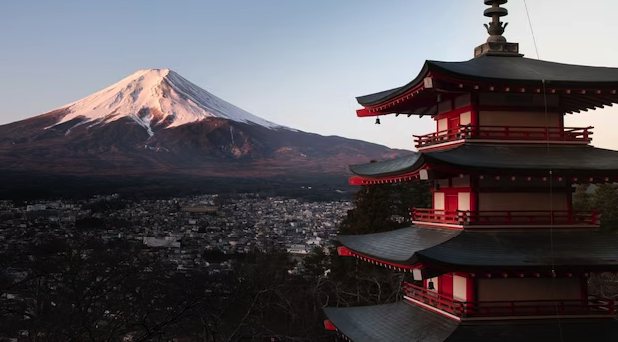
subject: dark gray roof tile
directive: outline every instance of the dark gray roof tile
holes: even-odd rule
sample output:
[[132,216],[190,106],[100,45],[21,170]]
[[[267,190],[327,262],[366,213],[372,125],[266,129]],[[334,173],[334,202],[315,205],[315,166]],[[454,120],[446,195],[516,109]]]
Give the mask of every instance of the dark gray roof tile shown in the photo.
[[554,265],[556,269],[592,269],[608,267],[618,267],[618,236],[606,234],[593,229],[565,231],[566,230],[513,232],[504,231],[498,232],[477,232],[465,231],[457,237],[436,246],[418,252],[416,257],[423,261],[427,261],[463,267],[478,267],[497,268],[510,267],[523,268]]
[[338,238],[341,243],[350,249],[364,255],[395,263],[406,264],[413,263],[412,258],[417,251],[423,250],[440,244],[460,234],[463,230],[433,228],[425,227],[410,227],[389,232],[373,234],[349,236],[339,236]]
[[618,236],[604,233],[595,229],[585,230],[562,230],[514,231],[487,232],[423,227],[410,227],[389,232],[374,234],[351,236],[340,236],[339,241],[345,246],[358,253],[381,260],[401,264],[412,264],[419,261],[452,267],[475,269],[479,267],[492,268],[524,268],[554,265],[558,269],[587,269],[618,268]]
[[458,322],[437,313],[424,309],[406,301],[402,301],[397,303],[377,306],[338,308],[327,307],[324,310],[328,318],[337,328],[341,332],[355,342],[409,342],[413,341],[434,342],[442,342],[457,328]]
[[376,175],[384,176],[395,175],[414,170],[420,166],[418,163],[421,153],[414,153],[407,156],[390,159],[379,162],[370,163],[354,165],[350,165],[349,167],[352,172],[356,174],[365,176]]
[[441,70],[450,74],[455,74],[462,77],[491,80],[503,80],[540,83],[543,79],[548,84],[567,84],[588,83],[601,84],[608,83],[613,85],[618,83],[618,68],[575,65],[525,58],[517,57],[484,56],[463,62],[451,62],[429,61],[431,71]]
[[456,62],[426,61],[421,71],[416,78],[404,86],[368,95],[357,97],[357,101],[364,106],[372,106],[393,98],[404,93],[424,80],[428,72],[442,73],[452,77],[490,82],[494,81],[508,81],[523,85],[532,84],[540,85],[543,79],[548,86],[579,86],[584,87],[592,85],[603,87],[614,87],[618,85],[618,68],[585,66],[566,64],[519,57],[482,56],[468,61]]
[[517,145],[492,145],[467,143],[445,150],[421,152],[406,156],[374,163],[351,165],[350,170],[357,175],[368,177],[383,177],[397,175],[413,171],[425,163],[431,163],[446,164],[473,170],[477,169],[497,171],[544,171],[553,170],[556,175],[560,174],[564,175],[575,174],[579,172],[586,172],[590,175],[597,174],[618,173],[618,151],[596,148],[589,146],[539,146],[529,145],[525,146]]
[[407,301],[402,301],[397,303],[377,306],[338,308],[327,307],[324,310],[329,320],[336,326],[339,331],[355,342],[411,342],[415,341],[432,342],[511,342],[532,341],[555,342],[579,342],[583,341],[608,342],[618,341],[618,321],[611,318],[566,319],[516,320],[460,322],[420,307]]
[[618,341],[618,322],[614,319],[595,319],[590,319],[535,320],[503,322],[505,321],[492,322],[462,323],[456,330],[445,342],[511,342],[532,341],[555,342],[580,342],[584,341],[607,342]]

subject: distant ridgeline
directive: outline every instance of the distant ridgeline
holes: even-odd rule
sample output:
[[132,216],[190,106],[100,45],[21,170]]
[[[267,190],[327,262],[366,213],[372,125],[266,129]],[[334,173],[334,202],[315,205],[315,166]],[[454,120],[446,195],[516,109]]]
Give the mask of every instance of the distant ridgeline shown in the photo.
[[[73,176],[69,175],[63,176],[24,172],[0,171],[0,199],[16,199],[20,200],[35,199],[60,198],[86,199],[98,194],[120,193],[124,198],[145,198],[178,197],[203,194],[259,193],[270,196],[282,196],[317,201],[326,200],[351,199],[350,191],[356,188],[347,185],[346,177],[341,175],[319,175],[311,174],[303,179],[292,180],[277,178],[221,178],[190,176],[179,177],[171,174],[153,174],[146,177],[133,177]],[[307,184],[311,184],[311,189],[307,189]]]

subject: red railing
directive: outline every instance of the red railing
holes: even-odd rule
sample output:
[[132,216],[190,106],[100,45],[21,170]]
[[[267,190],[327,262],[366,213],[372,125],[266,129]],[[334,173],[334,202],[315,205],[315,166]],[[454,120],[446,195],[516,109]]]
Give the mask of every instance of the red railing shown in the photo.
[[462,225],[468,222],[465,211],[449,211],[433,209],[426,209],[412,208],[410,214],[413,221],[431,222],[438,223],[444,223]]
[[534,141],[590,142],[593,131],[590,131],[595,127],[573,128],[563,128],[520,126],[488,126],[466,125],[461,125],[449,129],[424,135],[414,135],[416,147],[423,147],[451,141],[466,139],[516,140]]
[[615,300],[591,298],[587,299],[549,300],[505,301],[462,302],[412,284],[404,282],[403,289],[407,297],[447,312],[459,317],[497,317],[518,316],[569,315],[616,315],[616,305]]
[[465,314],[464,306],[464,302],[456,301],[450,298],[443,296],[436,292],[405,282],[403,282],[402,287],[407,297],[411,298],[423,303],[455,315],[461,317]]
[[424,209],[412,208],[410,213],[413,221],[463,225],[598,225],[598,210],[588,211],[458,211],[448,211],[437,209]]

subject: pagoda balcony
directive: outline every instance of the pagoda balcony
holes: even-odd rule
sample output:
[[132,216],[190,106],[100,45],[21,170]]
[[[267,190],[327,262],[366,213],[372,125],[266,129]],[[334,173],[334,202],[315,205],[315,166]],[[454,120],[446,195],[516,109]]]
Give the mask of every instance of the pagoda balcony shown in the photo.
[[418,223],[429,223],[462,226],[531,226],[555,225],[574,226],[590,226],[595,227],[599,225],[598,210],[586,211],[462,211],[458,210],[454,211],[448,211],[440,209],[423,209],[413,208],[410,213],[413,222]]
[[489,126],[467,125],[461,125],[449,129],[424,135],[414,135],[416,148],[424,148],[432,146],[455,141],[478,140],[488,140],[534,142],[550,142],[587,144],[591,141],[592,131],[593,127],[575,128],[562,128],[519,126]]
[[528,300],[506,301],[482,301],[468,302],[458,301],[430,290],[405,282],[402,288],[404,290],[406,299],[429,306],[433,307],[462,319],[497,319],[511,317],[568,316],[604,316],[611,317],[616,315],[616,301],[612,299],[602,299],[591,297],[587,299]]

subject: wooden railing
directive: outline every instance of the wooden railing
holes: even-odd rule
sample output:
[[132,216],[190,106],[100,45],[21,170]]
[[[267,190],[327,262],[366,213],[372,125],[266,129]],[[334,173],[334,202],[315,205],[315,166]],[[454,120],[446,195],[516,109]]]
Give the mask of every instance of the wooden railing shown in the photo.
[[438,293],[412,284],[407,282],[402,282],[402,288],[406,296],[410,298],[431,306],[447,312],[457,316],[461,317],[465,314],[464,302],[456,301],[450,298],[443,296]]
[[572,315],[606,315],[610,316],[616,314],[616,304],[614,300],[593,298],[583,299],[532,300],[524,301],[494,301],[468,302],[458,301],[448,297],[404,281],[403,288],[407,297],[439,309],[459,317],[483,317],[544,316],[559,315],[563,316]]
[[424,147],[447,142],[465,139],[477,139],[518,141],[550,141],[573,142],[583,142],[587,143],[591,141],[592,131],[594,127],[572,128],[562,128],[522,126],[489,126],[467,125],[460,125],[449,129],[424,135],[414,135],[416,148]]
[[426,209],[412,208],[410,212],[410,216],[413,221],[417,221],[439,223],[443,223],[461,225],[466,224],[468,220],[467,219],[465,211],[450,211],[431,209]]
[[448,211],[437,209],[424,209],[412,208],[410,213],[413,221],[461,225],[594,225],[599,225],[597,210],[589,211],[458,211]]

